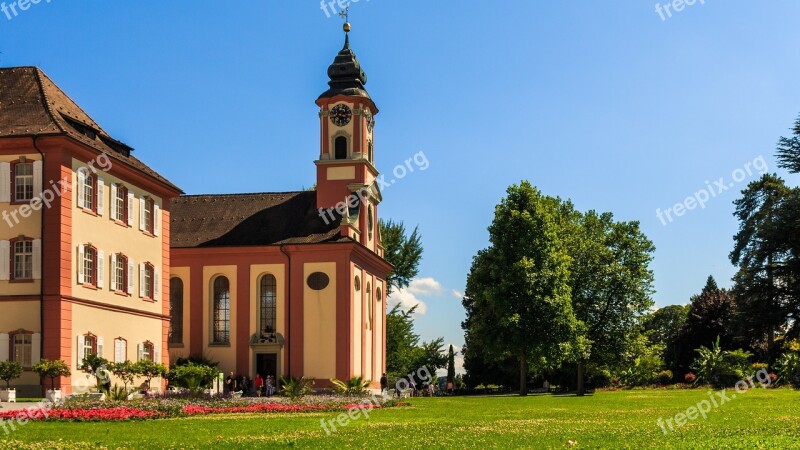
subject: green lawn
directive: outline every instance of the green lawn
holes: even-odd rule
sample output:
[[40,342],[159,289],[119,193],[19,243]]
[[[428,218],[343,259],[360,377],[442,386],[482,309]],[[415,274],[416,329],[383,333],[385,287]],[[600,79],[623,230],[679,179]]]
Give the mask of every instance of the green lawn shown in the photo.
[[[57,441],[89,443],[78,448],[252,448],[290,447],[303,448],[623,448],[800,448],[800,392],[785,389],[775,390],[758,389],[740,395],[708,413],[707,421],[699,418],[665,436],[657,424],[658,417],[669,418],[708,398],[707,390],[641,390],[600,393],[582,398],[566,396],[424,398],[411,400],[411,406],[371,412],[369,419],[358,419],[329,436],[320,426],[320,420],[336,418],[334,413],[317,414],[212,416],[141,422],[113,423],[29,423],[8,436],[0,448],[19,448],[19,442],[39,444],[29,448],[57,448]],[[70,444],[59,448],[73,448]]]

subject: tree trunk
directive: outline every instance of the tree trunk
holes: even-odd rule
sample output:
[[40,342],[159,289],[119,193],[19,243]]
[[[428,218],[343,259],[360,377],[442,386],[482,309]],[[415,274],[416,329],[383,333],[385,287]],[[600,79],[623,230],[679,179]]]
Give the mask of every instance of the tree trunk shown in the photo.
[[577,396],[585,396],[585,388],[584,377],[585,367],[583,362],[579,362],[577,366]]
[[525,351],[520,352],[520,389],[519,396],[527,396],[528,392],[528,386],[527,381],[528,369]]

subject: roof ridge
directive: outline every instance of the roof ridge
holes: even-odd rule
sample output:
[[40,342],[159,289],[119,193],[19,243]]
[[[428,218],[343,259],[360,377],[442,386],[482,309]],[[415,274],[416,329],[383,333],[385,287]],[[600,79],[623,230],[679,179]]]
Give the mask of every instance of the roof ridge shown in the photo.
[[33,67],[37,82],[37,86],[39,89],[44,107],[50,117],[51,120],[62,133],[67,133],[67,131],[59,122],[55,117],[53,112],[50,106],[50,99],[46,92],[44,88],[42,77],[43,76],[49,79],[39,67]]
[[233,193],[211,194],[185,194],[175,198],[176,200],[181,198],[196,197],[208,197],[215,196],[219,197],[226,196],[244,196],[267,195],[275,195],[296,194],[300,194],[306,192],[316,192],[314,191],[299,190],[297,191],[269,192],[261,192],[239,193]]
[[[53,87],[55,89],[77,108],[76,109],[85,115],[89,119],[90,123],[85,123],[85,125],[96,129],[97,133],[113,139],[113,138],[96,120],[81,107],[79,103],[74,100],[71,96],[58,85],[39,67],[35,67],[38,81],[40,85],[40,89],[44,90],[43,82],[42,78],[46,79]],[[79,122],[83,124],[83,121],[77,118],[59,112],[59,113]],[[46,106],[51,115],[55,114],[48,103]],[[53,117],[54,120],[58,120]]]

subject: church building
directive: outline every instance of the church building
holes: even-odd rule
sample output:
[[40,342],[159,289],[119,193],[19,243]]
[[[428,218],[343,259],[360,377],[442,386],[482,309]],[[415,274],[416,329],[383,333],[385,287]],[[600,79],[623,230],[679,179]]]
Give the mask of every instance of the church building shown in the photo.
[[379,111],[364,87],[368,79],[350,47],[348,32],[344,46],[328,69],[329,89],[317,98],[320,146],[316,159],[317,188],[311,191],[221,195],[186,195],[171,200],[171,260],[170,283],[171,323],[168,350],[172,359],[201,354],[221,363],[220,369],[242,375],[303,376],[317,378],[317,387],[326,387],[332,378],[347,379],[360,375],[377,387],[385,365],[386,279],[392,267],[384,260],[378,224],[378,208],[381,200],[374,157],[374,117]]

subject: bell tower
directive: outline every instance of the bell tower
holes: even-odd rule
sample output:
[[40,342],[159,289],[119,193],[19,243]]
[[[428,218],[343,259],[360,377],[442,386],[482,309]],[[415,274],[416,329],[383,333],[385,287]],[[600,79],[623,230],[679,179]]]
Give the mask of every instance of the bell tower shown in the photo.
[[375,167],[374,142],[374,124],[378,109],[365,88],[367,77],[350,46],[349,33],[351,29],[350,23],[344,23],[345,41],[344,46],[328,69],[329,89],[318,98],[316,103],[319,107],[320,133],[320,148],[319,157],[315,162],[317,169],[317,206],[320,210],[337,211],[336,220],[341,220],[342,234],[351,237],[378,253],[379,243],[377,216],[377,208],[382,197],[375,181],[379,173]]

